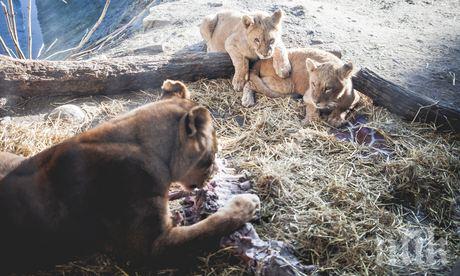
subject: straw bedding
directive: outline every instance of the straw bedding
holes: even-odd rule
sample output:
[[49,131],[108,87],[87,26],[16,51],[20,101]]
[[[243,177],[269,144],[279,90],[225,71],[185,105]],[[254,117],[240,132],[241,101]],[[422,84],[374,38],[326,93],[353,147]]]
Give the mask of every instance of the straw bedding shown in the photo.
[[[460,216],[459,198],[460,168],[458,136],[434,134],[431,126],[404,122],[384,109],[375,107],[367,102],[357,111],[368,116],[368,127],[378,129],[384,136],[392,154],[388,156],[377,153],[367,146],[336,139],[326,124],[321,122],[308,126],[302,125],[303,110],[301,102],[293,99],[270,99],[259,96],[255,108],[243,108],[240,103],[240,94],[232,91],[229,80],[198,81],[190,85],[193,98],[210,109],[214,117],[220,145],[220,156],[231,161],[232,166],[248,173],[256,184],[256,191],[262,199],[262,220],[255,226],[262,238],[277,239],[291,243],[296,248],[298,257],[307,264],[316,264],[321,272],[336,274],[376,274],[421,272],[446,273],[460,254],[459,238]],[[110,98],[102,97],[79,99],[74,102],[82,107],[88,116],[85,124],[77,126],[67,122],[43,120],[39,115],[34,119],[15,118],[11,121],[0,123],[0,149],[28,156],[124,111],[158,98],[158,92],[152,91]],[[83,272],[124,274],[132,269],[111,260],[105,256],[97,255],[56,267],[56,271],[64,273]],[[211,275],[244,274],[244,268],[224,250],[202,258],[199,265],[186,273]],[[185,273],[166,269],[162,274]]]

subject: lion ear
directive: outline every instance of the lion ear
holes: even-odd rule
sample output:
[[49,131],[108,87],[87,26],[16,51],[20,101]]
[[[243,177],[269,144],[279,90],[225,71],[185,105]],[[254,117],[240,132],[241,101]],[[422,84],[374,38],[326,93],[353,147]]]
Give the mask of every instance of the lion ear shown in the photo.
[[163,85],[162,86],[163,93],[161,98],[163,99],[167,98],[176,97],[187,99],[190,99],[190,93],[188,89],[185,84],[180,81],[176,81],[167,79],[169,80],[164,81]]
[[340,77],[343,79],[349,78],[352,74],[353,72],[354,66],[351,62],[347,62],[349,63],[344,64],[339,70]]
[[308,71],[312,72],[316,70],[318,66],[318,64],[313,60],[309,58],[307,58],[306,61],[306,66]]
[[280,24],[284,15],[284,11],[281,9],[279,9],[275,11],[271,17],[273,24],[276,26]]
[[242,19],[243,25],[247,28],[254,24],[254,20],[251,16],[247,15],[243,15]]
[[192,138],[207,134],[212,132],[212,120],[210,112],[204,107],[200,106],[195,106],[197,107],[192,108],[189,112],[185,114],[181,120],[181,125],[182,123],[181,129],[183,129],[183,135],[184,140],[188,138]]

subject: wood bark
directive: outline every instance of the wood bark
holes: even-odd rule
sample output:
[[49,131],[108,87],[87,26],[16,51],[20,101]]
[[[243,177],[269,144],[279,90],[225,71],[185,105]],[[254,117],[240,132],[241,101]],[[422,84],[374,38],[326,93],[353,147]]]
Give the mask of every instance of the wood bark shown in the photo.
[[460,109],[452,107],[445,103],[438,102],[431,98],[404,88],[401,86],[384,79],[368,68],[362,68],[353,78],[353,82],[354,88],[371,98],[375,104],[387,108],[389,111],[401,116],[407,120],[428,123],[433,123],[439,130],[452,130],[456,132],[460,132]]
[[[41,61],[19,60],[0,55],[0,96],[14,95],[23,97],[40,96],[70,95],[81,96],[99,94],[117,94],[144,89],[160,87],[164,79],[175,79],[185,81],[194,81],[204,78],[210,79],[231,77],[234,71],[229,55],[222,53],[207,53],[200,51],[183,51],[170,55],[165,54],[146,56],[136,56],[108,59],[99,59],[84,61]],[[460,110],[410,90],[382,78],[368,68],[362,68],[352,80],[356,89],[373,99],[376,104],[384,107],[410,121],[414,120],[429,123],[433,123],[440,129],[460,131]]]
[[67,95],[81,96],[99,94],[118,94],[143,89],[160,87],[165,79],[175,79],[185,81],[194,81],[204,78],[214,79],[219,78],[227,78],[233,74],[233,68],[230,58],[227,54],[198,52],[180,52],[173,55],[136,56],[108,59],[102,59],[83,61],[58,61],[20,60],[0,55],[0,96],[14,95],[23,97]]

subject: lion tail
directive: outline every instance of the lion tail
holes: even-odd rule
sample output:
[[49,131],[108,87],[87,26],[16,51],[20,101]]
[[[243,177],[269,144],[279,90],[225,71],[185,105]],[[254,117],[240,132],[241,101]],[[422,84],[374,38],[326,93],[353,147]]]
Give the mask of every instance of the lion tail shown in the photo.
[[202,36],[205,41],[206,42],[210,41],[212,37],[214,31],[217,25],[218,21],[218,15],[207,15],[203,20],[200,26],[200,32]]
[[167,79],[168,80],[165,80],[162,86],[163,93],[162,95],[162,99],[174,97],[178,97],[186,99],[190,99],[190,93],[188,89],[185,84],[180,81],[176,81]]

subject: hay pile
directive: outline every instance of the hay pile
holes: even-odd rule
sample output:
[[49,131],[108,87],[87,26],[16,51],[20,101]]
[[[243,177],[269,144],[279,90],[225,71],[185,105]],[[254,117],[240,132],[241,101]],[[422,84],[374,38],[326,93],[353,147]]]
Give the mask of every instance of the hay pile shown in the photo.
[[[394,152],[391,157],[376,154],[368,147],[338,140],[329,132],[329,127],[322,122],[307,127],[300,124],[303,114],[302,103],[292,99],[270,99],[258,97],[256,106],[248,109],[241,106],[239,94],[232,91],[229,80],[196,82],[190,85],[192,97],[212,111],[219,138],[221,157],[229,159],[234,167],[249,172],[257,185],[257,193],[262,197],[262,219],[257,229],[262,238],[288,241],[297,249],[298,255],[305,263],[318,265],[321,272],[344,274],[377,274],[426,271],[442,273],[451,267],[460,254],[459,240],[460,208],[454,199],[460,195],[460,151],[458,137],[435,135],[428,125],[409,125],[383,109],[365,105],[359,112],[369,115],[368,126],[379,129],[385,136],[390,147]],[[1,124],[0,149],[29,155],[93,125],[97,121],[157,98],[155,93],[140,93],[129,97],[92,99],[93,117],[86,125],[76,127],[60,123],[58,128],[41,121],[25,127],[18,123]],[[244,273],[244,269],[223,250],[204,258],[200,266],[190,273],[215,275]],[[104,268],[91,265],[91,271],[120,273],[120,266],[103,260]],[[99,112],[101,107],[116,106],[117,112]],[[70,265],[57,268],[62,272],[75,271],[75,266]],[[84,262],[78,266],[85,268]]]

